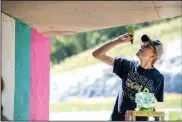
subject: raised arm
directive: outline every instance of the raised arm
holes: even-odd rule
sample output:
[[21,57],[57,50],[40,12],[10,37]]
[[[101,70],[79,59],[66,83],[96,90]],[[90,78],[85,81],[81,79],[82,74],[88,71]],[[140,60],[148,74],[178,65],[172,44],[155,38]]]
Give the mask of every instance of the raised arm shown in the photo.
[[114,62],[114,58],[105,54],[111,49],[117,45],[121,44],[122,43],[128,43],[132,41],[130,40],[134,38],[131,38],[127,32],[126,34],[124,34],[109,42],[99,48],[95,50],[92,54],[95,58],[109,65],[113,66]]

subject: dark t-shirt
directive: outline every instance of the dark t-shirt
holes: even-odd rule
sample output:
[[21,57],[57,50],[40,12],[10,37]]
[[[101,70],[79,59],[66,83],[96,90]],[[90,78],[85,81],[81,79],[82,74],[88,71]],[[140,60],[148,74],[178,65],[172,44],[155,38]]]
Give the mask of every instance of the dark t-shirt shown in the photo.
[[164,81],[164,78],[162,74],[154,67],[151,69],[143,69],[139,64],[139,62],[125,59],[125,58],[120,57],[116,57],[114,62],[113,71],[113,72],[121,78],[122,82],[122,87],[123,91],[118,94],[113,112],[113,114],[118,113],[125,113],[126,110],[133,110],[137,107],[135,101],[135,94],[139,92],[147,92],[154,93],[155,96],[158,102],[163,102]]

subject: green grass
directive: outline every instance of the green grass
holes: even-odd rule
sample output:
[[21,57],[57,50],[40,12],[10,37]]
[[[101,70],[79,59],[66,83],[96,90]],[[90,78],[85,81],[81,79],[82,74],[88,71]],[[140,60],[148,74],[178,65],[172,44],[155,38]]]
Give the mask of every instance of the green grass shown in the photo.
[[[111,111],[115,102],[116,97],[109,97],[105,98],[99,98],[81,99],[74,99],[62,102],[61,102],[50,104],[50,111],[53,112],[62,112],[79,111]],[[182,103],[181,98],[182,100],[182,95],[178,95],[170,94],[165,93],[165,102],[163,103],[157,103],[156,107],[157,109],[172,108],[180,108],[182,107]]]
[[[114,104],[116,99],[116,97],[107,97],[105,98],[99,98],[81,99],[74,99],[62,102],[54,103],[50,104],[50,112],[70,112],[87,111],[112,111],[113,109]],[[182,108],[182,103],[181,98],[182,100],[182,94],[173,94],[165,93],[164,99],[164,103],[157,103],[156,107],[157,111],[159,109],[176,108]],[[169,119],[172,120],[180,120],[180,116],[181,116],[179,112],[170,112],[169,115]]]
[[[50,112],[70,112],[87,111],[112,111],[115,101],[116,98],[114,97],[108,97],[106,98],[91,98],[86,100],[84,99],[74,99],[62,102],[54,103],[50,104]],[[182,100],[182,94],[171,94],[165,93],[165,102],[163,103],[157,103],[156,108],[157,109],[178,108],[182,108],[182,103],[181,98]],[[170,120],[180,120],[180,113],[178,112],[170,112],[170,117],[169,115]]]
[[61,112],[65,111],[63,112],[78,111],[94,111],[111,110],[114,104],[114,102],[115,98],[113,97],[109,97],[107,98],[103,98],[105,99],[100,98],[96,98],[84,99],[78,99],[70,100],[62,102],[61,102],[50,104],[50,111],[53,112]]
[[[134,45],[128,44],[126,44],[120,45],[111,50],[108,54],[112,56],[121,56],[119,55],[128,56],[133,56],[140,46],[140,38],[142,34],[148,34],[153,39],[158,39],[165,43],[170,41],[176,37],[182,36],[181,35],[181,26],[182,17],[175,19],[165,23],[154,25],[144,28],[140,29],[135,31],[134,40]],[[75,69],[89,66],[94,65],[100,63],[102,63],[92,57],[92,53],[95,49],[99,47],[104,44],[101,44],[96,47],[83,52],[66,59],[60,63],[51,67],[51,74],[55,75],[63,72],[68,71]]]
[[180,116],[182,116],[179,112],[170,112],[169,118],[171,119],[169,120],[180,120]]

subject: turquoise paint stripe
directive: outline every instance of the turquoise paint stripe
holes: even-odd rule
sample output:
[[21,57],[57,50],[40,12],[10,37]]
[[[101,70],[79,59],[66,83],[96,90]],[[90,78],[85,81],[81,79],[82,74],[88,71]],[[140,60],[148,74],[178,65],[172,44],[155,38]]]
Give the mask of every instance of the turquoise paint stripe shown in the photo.
[[31,30],[30,27],[21,22],[16,20],[15,25],[15,85],[14,104],[14,120],[29,120],[29,113],[30,107],[29,109],[30,103],[30,34]]

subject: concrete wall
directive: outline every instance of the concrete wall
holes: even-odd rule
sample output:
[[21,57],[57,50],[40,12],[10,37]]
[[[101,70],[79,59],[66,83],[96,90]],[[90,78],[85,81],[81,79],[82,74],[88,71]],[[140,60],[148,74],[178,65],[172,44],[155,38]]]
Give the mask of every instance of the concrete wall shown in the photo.
[[30,73],[31,78],[30,91],[30,119],[33,120],[48,120],[49,114],[49,84],[50,84],[49,80],[50,66],[49,68],[50,60],[50,55],[49,57],[50,49],[50,44],[49,40],[45,37],[43,36],[34,29],[31,29],[31,54],[30,52],[31,61],[30,59],[31,65]]
[[50,43],[49,39],[38,32],[34,29],[27,25],[4,14],[2,14],[2,76],[4,80],[5,84],[5,88],[2,97],[2,103],[4,107],[4,114],[11,120],[49,120],[49,81],[50,59]]
[[[2,30],[0,30],[0,75],[2,76],[2,36],[1,36],[2,32],[1,32]],[[2,22],[0,23],[0,28],[2,28]],[[1,16],[2,14],[0,14],[0,18],[3,17]],[[1,6],[0,7],[1,8]],[[1,5],[1,4],[0,4]]]
[[5,88],[2,95],[2,103],[4,107],[4,113],[9,119],[13,120],[14,98],[14,94],[15,72],[15,22],[14,22],[15,20],[3,14],[2,15],[2,75],[3,79],[5,82]]

